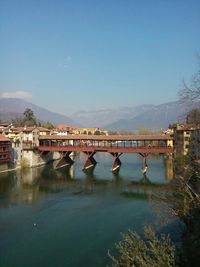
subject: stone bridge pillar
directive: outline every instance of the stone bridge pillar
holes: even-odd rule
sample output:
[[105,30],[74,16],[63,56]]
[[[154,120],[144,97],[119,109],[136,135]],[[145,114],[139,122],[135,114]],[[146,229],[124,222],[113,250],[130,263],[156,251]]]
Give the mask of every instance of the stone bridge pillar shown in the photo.
[[68,165],[71,165],[75,162],[70,158],[70,154],[73,152],[70,151],[68,152],[60,152],[61,156],[61,158],[58,162],[55,167],[58,168]]
[[142,157],[143,158],[142,167],[142,173],[145,175],[147,171],[148,167],[147,163],[147,159],[148,153],[139,153]]
[[119,171],[119,170],[121,166],[121,162],[119,158],[123,153],[119,153],[115,152],[117,153],[110,153],[114,158],[114,160],[112,168],[112,172],[116,172]]
[[87,159],[84,165],[83,170],[86,170],[96,165],[97,164],[96,160],[92,157],[97,153],[93,151],[94,152],[87,152],[85,151],[84,153],[87,157]]

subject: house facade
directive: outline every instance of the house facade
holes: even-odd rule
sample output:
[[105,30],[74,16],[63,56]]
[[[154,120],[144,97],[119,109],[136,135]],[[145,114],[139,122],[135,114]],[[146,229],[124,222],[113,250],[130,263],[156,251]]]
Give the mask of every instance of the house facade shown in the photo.
[[199,129],[195,129],[191,134],[190,140],[191,138],[190,147],[189,145],[190,152],[193,158],[193,159],[198,160],[200,160],[200,127]]
[[83,135],[81,134],[86,135],[106,135],[106,136],[108,135],[108,131],[100,129],[101,128],[74,128],[72,131],[73,134],[77,134],[78,136],[78,134]]
[[188,125],[178,124],[173,128],[174,132],[174,144],[175,154],[178,155],[187,155],[190,151],[190,153],[194,153],[195,150],[197,155],[199,148],[199,146],[195,146],[194,143],[198,141],[200,139],[199,135],[200,131],[200,125]]
[[2,135],[0,135],[0,170],[4,170],[8,169],[8,165],[11,159],[11,141],[6,137]]

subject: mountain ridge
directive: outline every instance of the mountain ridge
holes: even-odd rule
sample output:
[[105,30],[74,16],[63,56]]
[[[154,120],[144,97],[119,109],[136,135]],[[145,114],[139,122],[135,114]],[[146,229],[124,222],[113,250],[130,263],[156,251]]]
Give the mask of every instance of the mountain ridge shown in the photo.
[[183,103],[182,103],[178,101],[173,101],[175,102],[170,102],[158,105],[154,105],[153,107],[148,110],[136,116],[131,119],[124,119],[104,126],[108,129],[115,131],[123,130],[126,129],[126,131],[135,131],[144,128],[149,128],[153,130],[167,129],[168,125],[170,124],[180,122],[178,123],[183,123],[185,119],[186,114],[193,108],[196,108],[200,106],[199,103],[194,103],[190,101]]
[[69,124],[75,124],[72,119],[67,116],[59,114],[55,112],[50,111],[47,109],[21,99],[15,98],[0,98],[0,119],[3,120],[9,120],[17,118],[22,117],[24,112],[26,108],[29,108],[33,110],[35,117],[44,122],[50,121],[54,124],[66,123]]
[[148,128],[154,130],[166,129],[170,123],[182,122],[187,112],[193,108],[200,107],[200,104],[191,102],[183,103],[176,101],[169,102],[157,105],[149,104],[145,104],[131,107],[111,108],[104,108],[97,110],[84,110],[73,113],[70,117],[53,112],[21,99],[7,98],[0,98],[0,120],[10,120],[22,116],[25,109],[27,108],[31,108],[38,119],[45,122],[49,121],[56,125],[61,123],[76,127],[97,127],[107,129],[113,131],[136,131],[142,128]]

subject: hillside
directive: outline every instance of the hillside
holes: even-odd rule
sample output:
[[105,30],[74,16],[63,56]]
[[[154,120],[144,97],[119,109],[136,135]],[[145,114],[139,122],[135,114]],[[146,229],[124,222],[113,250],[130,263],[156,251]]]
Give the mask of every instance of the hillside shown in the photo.
[[106,109],[94,110],[84,111],[86,110],[79,111],[71,115],[72,119],[82,125],[84,125],[88,127],[103,127],[110,124],[114,123],[114,122],[126,119],[131,119],[136,116],[148,110],[154,106],[152,105],[139,105],[141,106],[131,107],[124,107],[112,109]]
[[194,104],[190,102],[185,103],[181,103],[177,101],[178,102],[172,102],[159,105],[155,106],[149,107],[149,109],[137,115],[132,117],[131,119],[124,119],[118,120],[110,124],[105,125],[105,128],[116,131],[121,130],[131,131],[135,131],[142,128],[148,128],[154,130],[166,129],[170,123],[184,122],[185,115],[186,115],[188,111],[192,109],[192,108],[199,107],[199,104]]
[[74,126],[91,127],[98,127],[116,131],[135,131],[142,128],[148,128],[153,130],[166,129],[170,123],[183,122],[186,113],[192,108],[200,106],[198,103],[194,104],[191,102],[184,103],[174,102],[165,103],[160,105],[141,105],[133,107],[124,107],[113,109],[104,109],[87,111],[83,110],[75,113],[71,115],[71,118],[51,111],[20,99],[1,99],[0,100],[0,120],[5,121],[20,117],[26,108],[31,108],[38,119],[44,122],[49,121],[56,125],[62,123]]
[[67,117],[68,116],[61,115],[55,112],[50,111],[42,107],[36,106],[38,105],[33,104],[21,99],[9,98],[0,98],[0,120],[5,121],[11,120],[12,119],[21,117],[26,108],[28,108],[32,109],[36,117],[41,121],[45,122],[49,121],[53,123],[54,124],[66,123],[67,124],[74,125],[74,123],[71,118]]
[[182,103],[176,101],[157,105],[151,105],[149,104],[145,105],[141,105],[133,107],[125,107],[113,109],[103,109],[99,110],[83,111],[77,112],[71,116],[77,123],[84,125],[88,127],[99,127],[115,131],[120,131],[118,130],[127,131],[135,131],[142,128],[147,128],[156,130],[161,129],[167,128],[170,123],[183,122],[186,114],[189,110],[195,107],[199,107],[199,104],[193,104],[192,102]]

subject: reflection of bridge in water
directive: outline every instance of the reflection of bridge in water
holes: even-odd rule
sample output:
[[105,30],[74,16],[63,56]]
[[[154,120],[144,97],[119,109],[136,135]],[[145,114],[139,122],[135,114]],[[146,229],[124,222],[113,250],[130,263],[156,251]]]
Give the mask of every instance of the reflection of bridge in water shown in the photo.
[[146,173],[147,169],[147,158],[149,154],[154,153],[173,155],[173,148],[167,144],[174,139],[171,135],[159,134],[161,135],[112,135],[108,136],[94,135],[79,135],[53,136],[40,136],[40,143],[38,149],[41,153],[41,155],[45,154],[49,152],[58,152],[61,154],[61,158],[56,166],[59,167],[66,165],[72,165],[74,162],[70,156],[71,156],[73,152],[83,152],[87,158],[83,168],[85,170],[90,168],[96,165],[96,161],[94,155],[98,152],[106,152],[110,154],[114,157],[114,163],[113,161],[112,171],[118,171],[121,165],[120,156],[124,153],[136,153],[142,156],[143,160],[143,172]]
[[[9,179],[5,174],[5,178],[0,180],[0,192],[4,193],[5,187],[9,192],[9,199],[4,203],[2,202],[0,206],[5,206],[10,205],[10,203],[23,203],[30,204],[38,201],[50,193],[56,193],[67,190],[72,195],[79,195],[83,196],[88,195],[95,195],[108,190],[115,191],[123,197],[128,198],[143,200],[153,197],[156,197],[159,193],[166,194],[170,194],[170,188],[167,183],[162,183],[154,182],[145,175],[138,179],[127,180],[125,176],[121,176],[119,172],[113,172],[109,178],[103,179],[94,173],[94,166],[84,172],[81,179],[76,175],[74,166],[68,166],[54,170],[52,162],[51,164],[36,168],[30,168],[22,170],[18,170],[11,173]],[[13,190],[8,190],[11,186]]]
[[[43,179],[41,179],[40,184],[41,190],[48,191],[53,191],[57,192],[60,191],[67,190],[71,191],[72,195],[81,195],[81,196],[100,193],[101,192],[105,192],[105,190],[116,190],[122,197],[126,197],[134,199],[144,200],[152,197],[156,199],[160,193],[165,194],[170,194],[171,189],[168,183],[158,183],[152,182],[145,174],[138,180],[131,181],[126,179],[118,173],[113,173],[112,179],[100,179],[95,175],[94,171],[94,167],[90,168],[85,174],[85,179],[80,179],[74,178],[74,176],[71,172],[71,168],[68,166],[57,170],[53,169],[45,168],[46,175],[47,179],[42,175]],[[48,169],[51,173],[51,176],[54,172],[54,179],[48,179]]]

